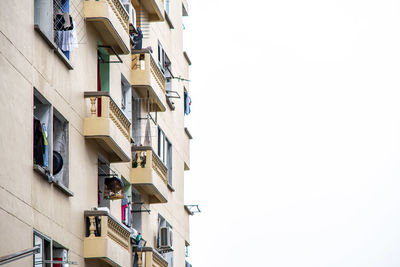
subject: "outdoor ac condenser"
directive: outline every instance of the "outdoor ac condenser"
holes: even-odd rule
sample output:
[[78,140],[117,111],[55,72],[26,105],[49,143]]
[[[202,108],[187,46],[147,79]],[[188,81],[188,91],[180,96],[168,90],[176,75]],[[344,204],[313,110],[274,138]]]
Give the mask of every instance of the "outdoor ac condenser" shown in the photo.
[[159,248],[162,249],[172,249],[172,232],[173,234],[171,227],[165,226],[167,227],[161,227],[160,230],[160,241]]

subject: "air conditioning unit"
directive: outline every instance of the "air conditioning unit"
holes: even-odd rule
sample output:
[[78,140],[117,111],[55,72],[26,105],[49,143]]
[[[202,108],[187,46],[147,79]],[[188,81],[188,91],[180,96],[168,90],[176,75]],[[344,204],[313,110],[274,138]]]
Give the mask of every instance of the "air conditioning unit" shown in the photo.
[[129,15],[129,22],[130,26],[134,26],[132,27],[136,28],[136,12],[132,4],[130,3],[126,3],[125,2],[124,7]]
[[172,238],[173,232],[171,227],[165,226],[167,227],[161,227],[160,230],[159,237],[160,235],[159,245],[159,249],[163,250],[167,250],[172,249]]

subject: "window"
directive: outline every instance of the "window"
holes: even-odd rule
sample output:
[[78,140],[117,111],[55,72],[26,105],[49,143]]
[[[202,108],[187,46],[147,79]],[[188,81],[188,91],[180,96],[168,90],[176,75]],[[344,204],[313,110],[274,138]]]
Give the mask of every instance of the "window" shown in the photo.
[[34,239],[34,246],[35,246],[39,245],[40,249],[39,253],[34,254],[34,267],[49,267],[52,265],[49,263],[45,263],[51,260],[51,239],[40,233],[35,231],[33,241]]
[[70,52],[77,47],[77,39],[74,25],[74,21],[70,14],[70,9],[69,0],[34,0],[34,18],[35,26],[44,38],[62,51],[66,58],[70,59]]
[[[134,142],[137,147],[141,144],[141,134],[142,130],[141,124],[142,126],[141,120],[142,112],[141,114],[142,106],[142,99],[140,99],[138,94],[134,91],[132,91],[133,95],[132,108],[132,128],[131,126],[132,132],[132,137]],[[134,158],[134,156],[135,152],[132,152],[132,158]]]
[[56,242],[52,240],[48,237],[35,230],[34,233],[34,246],[39,245],[40,249],[39,253],[34,254],[34,267],[64,267],[68,266],[69,260],[69,250],[63,246]]
[[167,15],[170,16],[170,0],[164,0],[164,9]]
[[142,209],[143,201],[140,193],[136,188],[132,187],[132,227],[140,233],[142,232]]
[[[69,184],[69,173],[68,169],[69,163],[69,124],[67,120],[34,88],[34,122],[33,129],[34,141],[33,154],[34,166],[44,174],[49,177],[49,181],[54,183],[62,187],[68,188]],[[68,194],[72,193],[67,190]]]
[[[160,42],[158,42],[158,63],[164,76],[171,76],[171,62],[165,51],[162,46]],[[166,75],[166,71],[168,72]]]
[[166,80],[166,91],[167,93],[172,90],[172,75],[173,77],[171,70],[171,62],[165,51],[162,46],[160,42],[158,44],[158,64]]
[[174,26],[171,20],[171,6],[170,4],[171,0],[164,0],[164,6],[165,20],[168,24],[170,28],[170,29],[174,29]]
[[188,13],[186,8],[182,2],[182,16],[188,16]]
[[165,56],[165,53],[163,48],[161,44],[160,43],[159,41],[158,44],[158,62],[159,66],[164,74],[165,69],[164,71],[163,65],[165,64],[163,64]]
[[41,166],[47,173],[51,173],[51,163],[50,159],[52,148],[52,132],[48,130],[52,128],[52,106],[35,88],[34,93],[34,156],[34,164]]
[[165,153],[165,135],[163,131],[159,128],[158,129],[158,155],[162,161],[163,162],[165,163],[165,158],[166,160]]
[[[68,169],[69,159],[68,154],[69,156],[68,139],[68,121],[55,109],[53,109],[53,145],[54,149],[53,154],[53,174],[55,181],[59,182],[68,188],[69,185],[69,180]],[[61,159],[61,166],[57,161]]]
[[53,240],[52,243],[52,251],[53,257],[52,255],[53,261],[53,267],[65,267],[69,266],[68,261],[69,263],[69,250]]
[[121,108],[124,113],[129,120],[131,121],[132,119],[132,96],[131,92],[132,92],[130,83],[127,80],[122,74],[121,77],[121,88],[122,92],[121,103]]
[[164,163],[168,170],[168,178],[167,176],[168,186],[169,184],[172,188],[172,146],[170,142],[163,131],[159,127],[158,130],[158,155],[163,163]]

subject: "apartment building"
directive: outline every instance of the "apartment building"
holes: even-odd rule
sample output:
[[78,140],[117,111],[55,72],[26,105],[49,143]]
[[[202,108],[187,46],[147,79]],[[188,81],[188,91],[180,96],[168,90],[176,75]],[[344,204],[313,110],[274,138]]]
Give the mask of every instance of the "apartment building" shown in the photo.
[[190,115],[189,69],[190,61],[187,52],[183,50],[183,17],[188,15],[188,2],[184,0],[43,0],[24,1],[3,0],[0,4],[0,120],[3,126],[0,135],[0,237],[0,264],[7,266],[100,266],[177,267],[190,266],[185,257],[190,244],[189,221],[192,211],[184,202],[184,173],[190,169],[189,143],[192,136],[184,124]]

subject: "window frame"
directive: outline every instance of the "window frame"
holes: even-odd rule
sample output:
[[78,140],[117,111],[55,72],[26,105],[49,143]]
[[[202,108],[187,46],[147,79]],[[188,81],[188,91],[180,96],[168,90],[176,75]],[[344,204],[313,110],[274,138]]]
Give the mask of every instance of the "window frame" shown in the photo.
[[160,159],[162,162],[167,168],[167,183],[170,189],[170,190],[174,191],[172,184],[172,174],[173,158],[172,151],[173,153],[172,144],[161,128],[162,127],[158,127],[158,135],[157,154]]
[[172,90],[172,76],[173,78],[171,67],[172,63],[164,49],[160,41],[158,41],[158,55],[157,59],[158,61],[158,65],[165,79],[167,94],[168,92],[168,91]]
[[[70,250],[48,236],[35,229],[33,231],[33,246],[37,246],[35,236],[36,238],[36,236],[42,240],[42,244],[45,244],[42,246],[46,246],[44,250],[41,246],[39,254],[40,252],[42,255],[42,263],[35,264],[36,253],[33,254],[33,266],[36,267],[42,266],[43,267],[51,267],[55,264],[60,264],[58,263],[53,263],[54,259],[54,250],[57,249],[63,249],[67,250],[67,260],[69,261]],[[50,254],[50,259],[45,258],[49,255],[45,255],[45,253]],[[46,263],[45,261],[51,261]]]
[[170,12],[171,2],[170,4],[171,0],[164,0],[164,11],[168,14],[166,15],[170,16]]
[[[53,107],[53,124],[52,122],[53,127],[53,131],[52,136],[53,136],[52,145],[53,149],[56,150],[55,137],[56,137],[55,128],[56,124],[55,121],[58,120],[62,125],[65,136],[65,139],[64,148],[66,151],[63,158],[63,167],[62,171],[63,175],[61,185],[67,188],[69,188],[69,154],[70,156],[69,147],[69,121],[65,119],[65,118],[57,109]],[[61,183],[56,179],[55,179],[55,183]],[[53,175],[54,177],[59,175],[60,174]],[[61,154],[61,150],[59,153]],[[65,175],[63,174],[66,173]]]
[[[59,10],[70,13],[70,0],[34,0],[34,24],[41,32],[48,41],[50,41],[55,48],[59,48],[55,41],[54,42],[55,36],[55,17],[56,13],[55,10],[57,5]],[[70,60],[70,55],[69,51],[63,51],[60,49],[68,60]]]
[[164,0],[164,10],[165,20],[167,23],[170,29],[174,29],[174,26],[171,19],[171,1],[173,0]]
[[[51,267],[51,264],[49,263],[44,263],[43,260],[51,260],[52,256],[52,249],[51,238],[34,229],[33,234],[33,246],[37,246],[35,236],[36,238],[36,236],[42,240],[42,246],[40,246],[40,251],[42,258],[42,264],[35,264],[35,260],[36,256],[35,255],[39,253],[34,253],[33,256],[33,266],[36,267],[41,265],[43,267]],[[49,253],[50,255],[50,259],[46,259],[46,257],[45,252],[46,254]],[[42,248],[46,245],[45,249]],[[49,244],[45,244],[46,241]],[[46,251],[46,250],[50,250],[51,251]]]
[[[45,118],[44,120],[46,124],[47,132],[47,141],[48,143],[47,148],[48,154],[47,158],[48,166],[42,165],[35,163],[35,142],[33,142],[33,169],[44,177],[48,179],[48,182],[53,184],[63,192],[69,196],[73,196],[74,194],[69,188],[69,159],[70,155],[69,144],[69,131],[70,129],[69,122],[53,105],[50,101],[48,101],[34,86],[33,95],[33,121],[36,119],[40,121],[42,126],[42,119]],[[54,175],[53,152],[55,150],[54,139],[55,134],[54,123],[57,120],[64,124],[65,140],[63,146],[66,151],[64,154],[63,161],[62,174],[64,175],[61,180],[56,179],[58,174]],[[34,122],[33,125],[33,138],[35,135]],[[38,106],[46,106],[41,108],[40,112]],[[59,153],[62,154],[60,149]]]
[[[74,69],[71,63],[71,51],[64,51],[58,46],[54,40],[55,33],[54,26],[54,12],[55,0],[34,0],[34,28],[39,34],[46,42],[66,66],[70,70]],[[70,8],[70,0],[61,0],[60,6],[64,12],[69,12],[71,15]],[[41,15],[44,13],[45,15]]]
[[121,74],[121,109],[130,122],[132,122],[132,91],[131,86],[128,80]]

